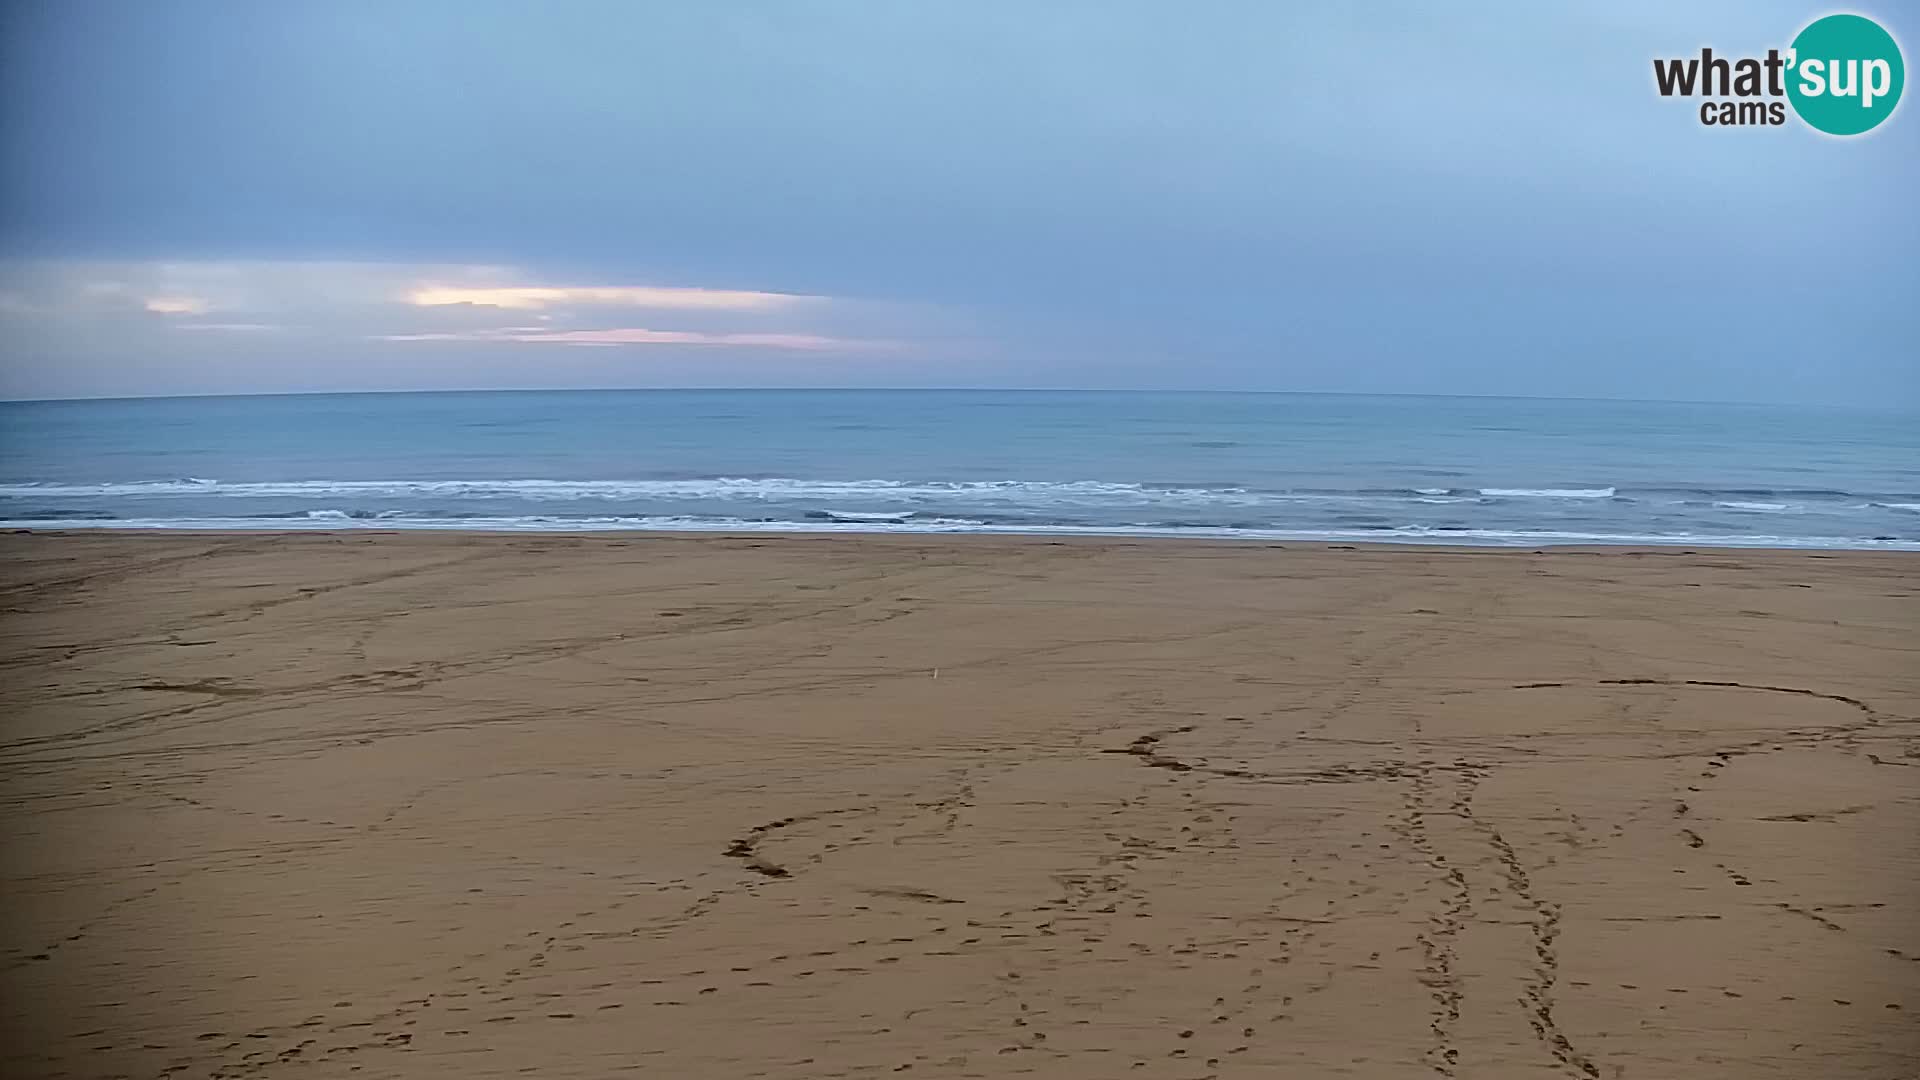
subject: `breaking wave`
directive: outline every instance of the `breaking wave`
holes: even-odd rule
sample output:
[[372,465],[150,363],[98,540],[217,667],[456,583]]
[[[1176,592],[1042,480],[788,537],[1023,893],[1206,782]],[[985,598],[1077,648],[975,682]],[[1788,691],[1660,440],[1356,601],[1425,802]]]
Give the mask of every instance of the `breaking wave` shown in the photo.
[[[84,483],[0,483],[0,516],[17,528],[379,528],[544,530],[601,529],[1073,533],[1385,540],[1439,543],[1681,543],[1755,546],[1882,547],[1920,543],[1913,526],[1920,496],[1910,492],[1604,485],[1321,488],[1067,480],[838,480],[739,476],[647,479],[421,479],[230,481],[202,478]],[[1742,527],[1765,520],[1765,532]]]
[[1479,494],[1490,497],[1555,498],[1603,499],[1616,497],[1617,489],[1611,486],[1601,488],[1561,488],[1539,489],[1513,488],[1479,488]]
[[1910,509],[1920,505],[1912,493],[1857,493],[1828,489],[1720,489],[1705,487],[1426,487],[1337,489],[1317,488],[1278,489],[1233,485],[1195,485],[1079,480],[975,480],[957,481],[880,479],[825,480],[772,477],[715,477],[711,478],[586,480],[544,479],[426,479],[227,481],[199,478],[88,483],[24,482],[0,483],[0,498],[146,497],[301,498],[508,498],[552,500],[680,498],[741,500],[885,498],[908,499],[970,498],[1007,501],[1070,500],[1097,502],[1256,502],[1274,500],[1375,500],[1385,498],[1604,499],[1666,497],[1728,501],[1729,505],[1751,500],[1794,499],[1821,501],[1864,500],[1883,507]]
[[323,511],[292,517],[207,517],[103,519],[96,518],[0,520],[0,528],[62,530],[111,528],[201,531],[257,531],[353,529],[412,529],[496,532],[581,532],[626,531],[725,533],[874,533],[1175,537],[1306,542],[1363,542],[1465,546],[1528,547],[1609,545],[1899,550],[1920,551],[1920,540],[1886,537],[1870,539],[1818,536],[1502,529],[1409,525],[1354,528],[1306,529],[1166,523],[1095,525],[998,523],[970,519],[929,517],[887,522],[842,520],[826,515],[805,520],[720,518],[689,516],[513,516],[403,517]]

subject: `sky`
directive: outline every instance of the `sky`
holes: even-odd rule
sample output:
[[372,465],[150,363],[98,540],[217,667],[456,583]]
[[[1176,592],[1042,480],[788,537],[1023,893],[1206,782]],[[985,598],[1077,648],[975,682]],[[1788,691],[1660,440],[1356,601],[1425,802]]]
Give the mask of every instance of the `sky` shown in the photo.
[[[706,386],[1055,387],[1422,393],[1920,405],[1919,116],[1911,102],[1867,137],[1831,139],[1804,127],[1703,128],[1694,103],[1657,96],[1650,61],[1692,54],[1760,55],[1830,8],[1781,3],[1351,4],[990,0],[710,2],[15,0],[0,7],[0,398],[467,388]],[[1920,41],[1920,7],[1860,5],[1904,43]]]

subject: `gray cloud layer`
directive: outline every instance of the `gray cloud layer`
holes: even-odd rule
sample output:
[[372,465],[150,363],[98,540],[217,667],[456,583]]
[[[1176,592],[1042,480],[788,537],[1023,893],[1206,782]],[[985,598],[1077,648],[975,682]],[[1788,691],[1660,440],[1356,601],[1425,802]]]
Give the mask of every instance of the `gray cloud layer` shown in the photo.
[[[103,264],[145,282],[178,267],[267,267],[259,304],[78,319],[0,300],[8,394],[512,385],[1085,385],[1918,402],[1914,184],[1920,134],[1909,105],[1874,136],[1842,143],[1800,129],[1712,130],[1651,89],[1650,59],[1699,49],[1764,53],[1816,13],[1793,5],[1411,6],[937,3],[915,4],[289,3],[19,4],[7,9],[0,66],[0,253],[10,258],[8,294],[45,294]],[[525,311],[450,313],[395,300],[428,267],[503,268],[516,285],[681,288],[827,296],[817,312],[622,310],[604,303],[556,313],[582,349],[510,339]]]

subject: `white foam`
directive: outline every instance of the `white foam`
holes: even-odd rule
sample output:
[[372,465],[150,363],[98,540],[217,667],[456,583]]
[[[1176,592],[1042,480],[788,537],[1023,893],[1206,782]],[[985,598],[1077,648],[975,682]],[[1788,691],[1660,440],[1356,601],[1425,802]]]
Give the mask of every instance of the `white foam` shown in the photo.
[[823,511],[829,520],[846,523],[900,524],[912,517],[912,511],[894,512],[869,512],[834,510]]
[[1735,501],[1714,502],[1715,507],[1719,508],[1750,511],[1780,511],[1789,509],[1789,504],[1782,503]]
[[1584,489],[1532,489],[1510,488],[1478,488],[1480,495],[1491,497],[1522,497],[1600,499],[1615,497],[1617,490],[1613,487]]
[[[101,497],[294,499],[318,502],[352,499],[465,500],[500,499],[547,502],[612,501],[684,501],[787,504],[872,505],[871,513],[909,513],[917,509],[956,504],[1021,508],[1252,507],[1305,503],[1364,504],[1411,501],[1407,493],[1262,491],[1240,487],[1167,487],[1107,481],[986,480],[982,481],[814,480],[790,478],[712,478],[673,480],[560,480],[538,479],[476,480],[308,480],[265,482],[184,480],[63,484],[0,484],[0,497],[45,499]],[[1431,489],[1441,497],[1447,489]]]
[[1920,551],[1920,540],[1878,540],[1838,537],[1792,537],[1763,535],[1607,533],[1477,529],[1447,530],[1414,526],[1377,530],[1312,530],[1134,525],[1107,527],[1051,525],[1014,526],[956,519],[919,519],[895,525],[855,522],[735,520],[689,517],[626,517],[562,518],[535,516],[455,519],[345,520],[302,518],[264,520],[257,518],[150,519],[105,521],[99,519],[0,521],[0,529],[39,531],[103,529],[254,532],[370,529],[493,532],[581,532],[626,531],[703,533],[894,533],[1117,536],[1322,542],[1351,542],[1459,546],[1537,547],[1554,546],[1665,546]]
[[1140,484],[1097,481],[981,481],[813,480],[786,478],[713,478],[677,480],[560,480],[538,479],[474,480],[341,480],[323,479],[271,482],[230,482],[187,480],[61,484],[0,484],[0,496],[41,498],[123,496],[146,497],[320,498],[341,497],[518,498],[532,500],[631,499],[829,500],[890,499],[950,499],[958,495],[976,501],[1082,500],[1091,502],[1214,501],[1263,497],[1240,487],[1164,488]]

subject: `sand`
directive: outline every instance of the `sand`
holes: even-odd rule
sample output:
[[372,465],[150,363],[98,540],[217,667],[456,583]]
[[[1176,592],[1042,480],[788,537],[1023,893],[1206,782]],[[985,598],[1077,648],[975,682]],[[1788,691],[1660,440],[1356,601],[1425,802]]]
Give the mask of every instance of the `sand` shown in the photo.
[[33,1076],[832,1077],[1915,1077],[1920,1070],[1920,738],[1914,555],[1864,553],[1617,551],[1522,552],[990,538],[526,536],[342,534],[0,536],[5,919],[0,1075]]

